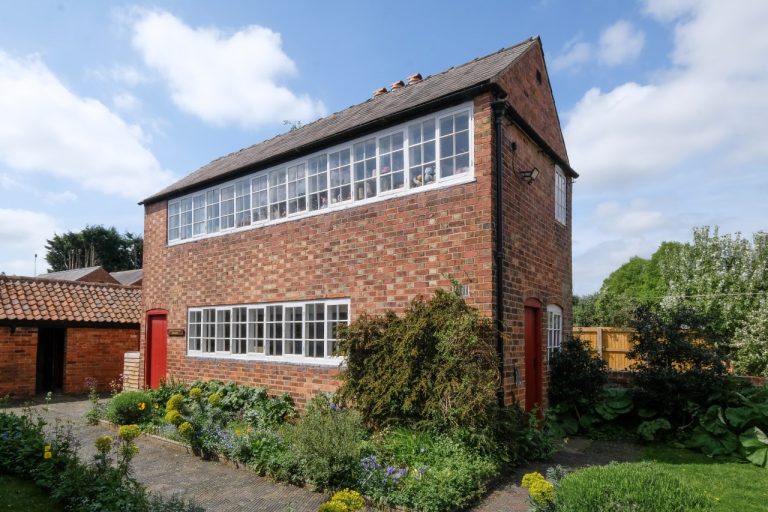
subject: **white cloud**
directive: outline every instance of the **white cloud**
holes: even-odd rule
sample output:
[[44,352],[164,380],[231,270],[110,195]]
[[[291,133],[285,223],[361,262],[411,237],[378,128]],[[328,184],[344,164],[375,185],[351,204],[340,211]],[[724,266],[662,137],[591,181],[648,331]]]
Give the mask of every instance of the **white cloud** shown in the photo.
[[552,70],[555,72],[577,67],[591,60],[593,55],[593,49],[592,44],[575,39],[570,41],[565,44],[560,54],[553,59],[551,65]]
[[643,32],[637,29],[629,22],[622,20],[612,25],[603,31],[600,37],[598,55],[600,63],[605,65],[612,66],[623,64],[638,57],[642,51],[645,41],[645,36]]
[[141,106],[141,101],[137,97],[130,93],[126,92],[120,92],[113,97],[113,103],[116,109],[122,111],[127,112],[131,112],[136,110]]
[[34,254],[38,255],[37,271],[42,271],[47,265],[44,261],[46,240],[54,235],[56,228],[56,220],[47,214],[28,210],[0,208],[0,237],[3,249],[0,255],[0,271],[9,274],[31,275],[34,270]]
[[581,171],[581,182],[588,186],[614,184],[627,179],[644,179],[663,172],[691,157],[717,153],[754,161],[768,156],[768,125],[764,122],[768,114],[768,66],[760,65],[768,54],[768,31],[764,30],[764,22],[768,17],[768,2],[760,0],[745,1],[732,5],[716,0],[698,2],[687,14],[683,9],[662,11],[665,16],[687,16],[675,25],[675,44],[672,67],[658,74],[661,78],[653,83],[627,83],[605,92],[596,88],[590,89],[566,117],[565,135],[574,167]]
[[121,65],[117,64],[107,69],[99,69],[88,72],[99,79],[113,81],[131,87],[133,87],[150,81],[146,74],[132,66],[126,65]]
[[243,127],[251,127],[287,119],[307,121],[325,113],[325,108],[321,102],[306,95],[299,95],[277,82],[278,78],[297,74],[295,63],[281,49],[281,36],[267,28],[251,25],[233,33],[225,33],[215,28],[192,28],[168,12],[160,11],[139,11],[133,23],[133,45],[140,53],[146,65],[155,70],[166,80],[174,102],[180,109],[215,125],[237,124]]
[[37,56],[14,58],[0,50],[0,161],[17,173],[42,173],[75,181],[89,189],[136,199],[159,189],[171,179],[170,173],[162,168],[150,150],[143,145],[144,135],[140,127],[128,124],[97,100],[79,97],[65,87]]
[[598,222],[602,229],[609,233],[618,233],[624,235],[637,235],[655,231],[671,226],[671,221],[666,218],[662,212],[651,208],[646,201],[635,199],[628,204],[615,201],[603,202],[597,205],[595,212]]

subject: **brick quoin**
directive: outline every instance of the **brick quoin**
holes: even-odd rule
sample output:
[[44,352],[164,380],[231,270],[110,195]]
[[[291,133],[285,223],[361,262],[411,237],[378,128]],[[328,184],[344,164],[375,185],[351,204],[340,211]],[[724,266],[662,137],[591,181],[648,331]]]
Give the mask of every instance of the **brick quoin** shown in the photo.
[[[337,298],[350,298],[352,320],[362,313],[380,314],[391,308],[400,313],[414,297],[429,297],[436,288],[449,288],[450,276],[471,287],[467,302],[489,317],[494,315],[494,176],[492,92],[474,97],[474,163],[475,181],[277,224],[167,246],[167,200],[145,204],[143,310],[167,310],[168,329],[187,329],[187,309],[191,307]],[[505,330],[503,386],[506,404],[524,403],[525,380],[515,386],[513,368],[524,374],[523,303],[527,297],[542,301],[542,354],[546,354],[546,304],[558,304],[563,310],[563,333],[571,331],[571,185],[568,179],[568,215],[565,227],[555,220],[554,163],[528,136],[506,120],[504,126],[504,249],[503,282]],[[180,380],[217,379],[264,387],[272,394],[288,393],[301,405],[315,393],[336,389],[339,368],[302,364],[193,357],[186,354],[186,337],[167,337],[167,373]],[[510,93],[508,99],[561,157],[568,161],[540,47],[536,42],[498,82]],[[542,175],[529,186],[513,173],[512,141],[518,145],[513,164],[518,168],[538,167]],[[146,325],[142,323],[140,381],[144,383]],[[544,365],[544,398],[549,372]],[[536,70],[542,75],[542,84],[536,80]]]

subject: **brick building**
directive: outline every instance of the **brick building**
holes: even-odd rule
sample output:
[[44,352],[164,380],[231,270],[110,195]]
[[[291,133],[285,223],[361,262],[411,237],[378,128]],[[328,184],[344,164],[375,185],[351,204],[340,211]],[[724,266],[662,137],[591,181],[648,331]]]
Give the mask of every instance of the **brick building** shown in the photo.
[[547,356],[571,327],[571,182],[577,175],[570,167],[538,37],[426,78],[416,75],[380,90],[367,101],[212,162],[144,201],[145,211],[143,322],[141,346],[143,381],[154,387],[166,373],[185,380],[218,378],[267,387],[271,393],[289,392],[301,404],[315,392],[333,390],[341,359],[333,355],[335,327],[365,312],[375,314],[404,308],[411,299],[450,286],[450,276],[462,282],[469,303],[500,322],[504,402],[520,401],[528,408],[544,400],[547,381]]
[[46,391],[62,391],[66,393],[81,393],[86,391],[85,378],[96,378],[100,391],[109,390],[109,383],[122,373],[124,352],[138,350],[141,309],[141,292],[139,288],[100,283],[80,282],[10,276],[0,276],[0,395],[27,396]]

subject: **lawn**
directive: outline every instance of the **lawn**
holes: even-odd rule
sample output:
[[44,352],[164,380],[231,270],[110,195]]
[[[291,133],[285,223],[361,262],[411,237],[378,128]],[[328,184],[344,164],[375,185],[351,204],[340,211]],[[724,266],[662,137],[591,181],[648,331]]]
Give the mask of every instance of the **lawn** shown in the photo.
[[765,512],[768,502],[768,470],[748,463],[712,460],[704,455],[687,450],[670,448],[662,446],[654,446],[643,449],[643,459],[657,462],[668,471],[714,499],[716,503],[714,511]]
[[12,476],[0,474],[0,511],[41,512],[59,511],[63,510],[59,505],[49,499],[44,491],[32,483]]

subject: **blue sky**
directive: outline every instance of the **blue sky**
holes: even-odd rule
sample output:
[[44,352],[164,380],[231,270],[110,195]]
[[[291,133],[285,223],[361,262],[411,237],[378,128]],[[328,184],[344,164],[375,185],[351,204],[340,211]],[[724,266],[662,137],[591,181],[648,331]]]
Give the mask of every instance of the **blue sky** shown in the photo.
[[136,233],[143,230],[143,209],[136,202],[213,159],[285,131],[284,121],[308,121],[367,99],[373,90],[418,72],[428,75],[540,34],[571,161],[582,177],[574,184],[574,292],[596,291],[607,274],[633,255],[649,256],[662,240],[688,240],[692,226],[719,225],[724,232],[766,230],[768,179],[764,163],[768,154],[768,65],[768,1],[681,0],[593,1],[544,0],[486,2],[480,9],[475,2],[139,2],[0,2],[0,271],[31,276],[36,252],[39,272],[44,269],[44,242],[54,234],[99,223]]

